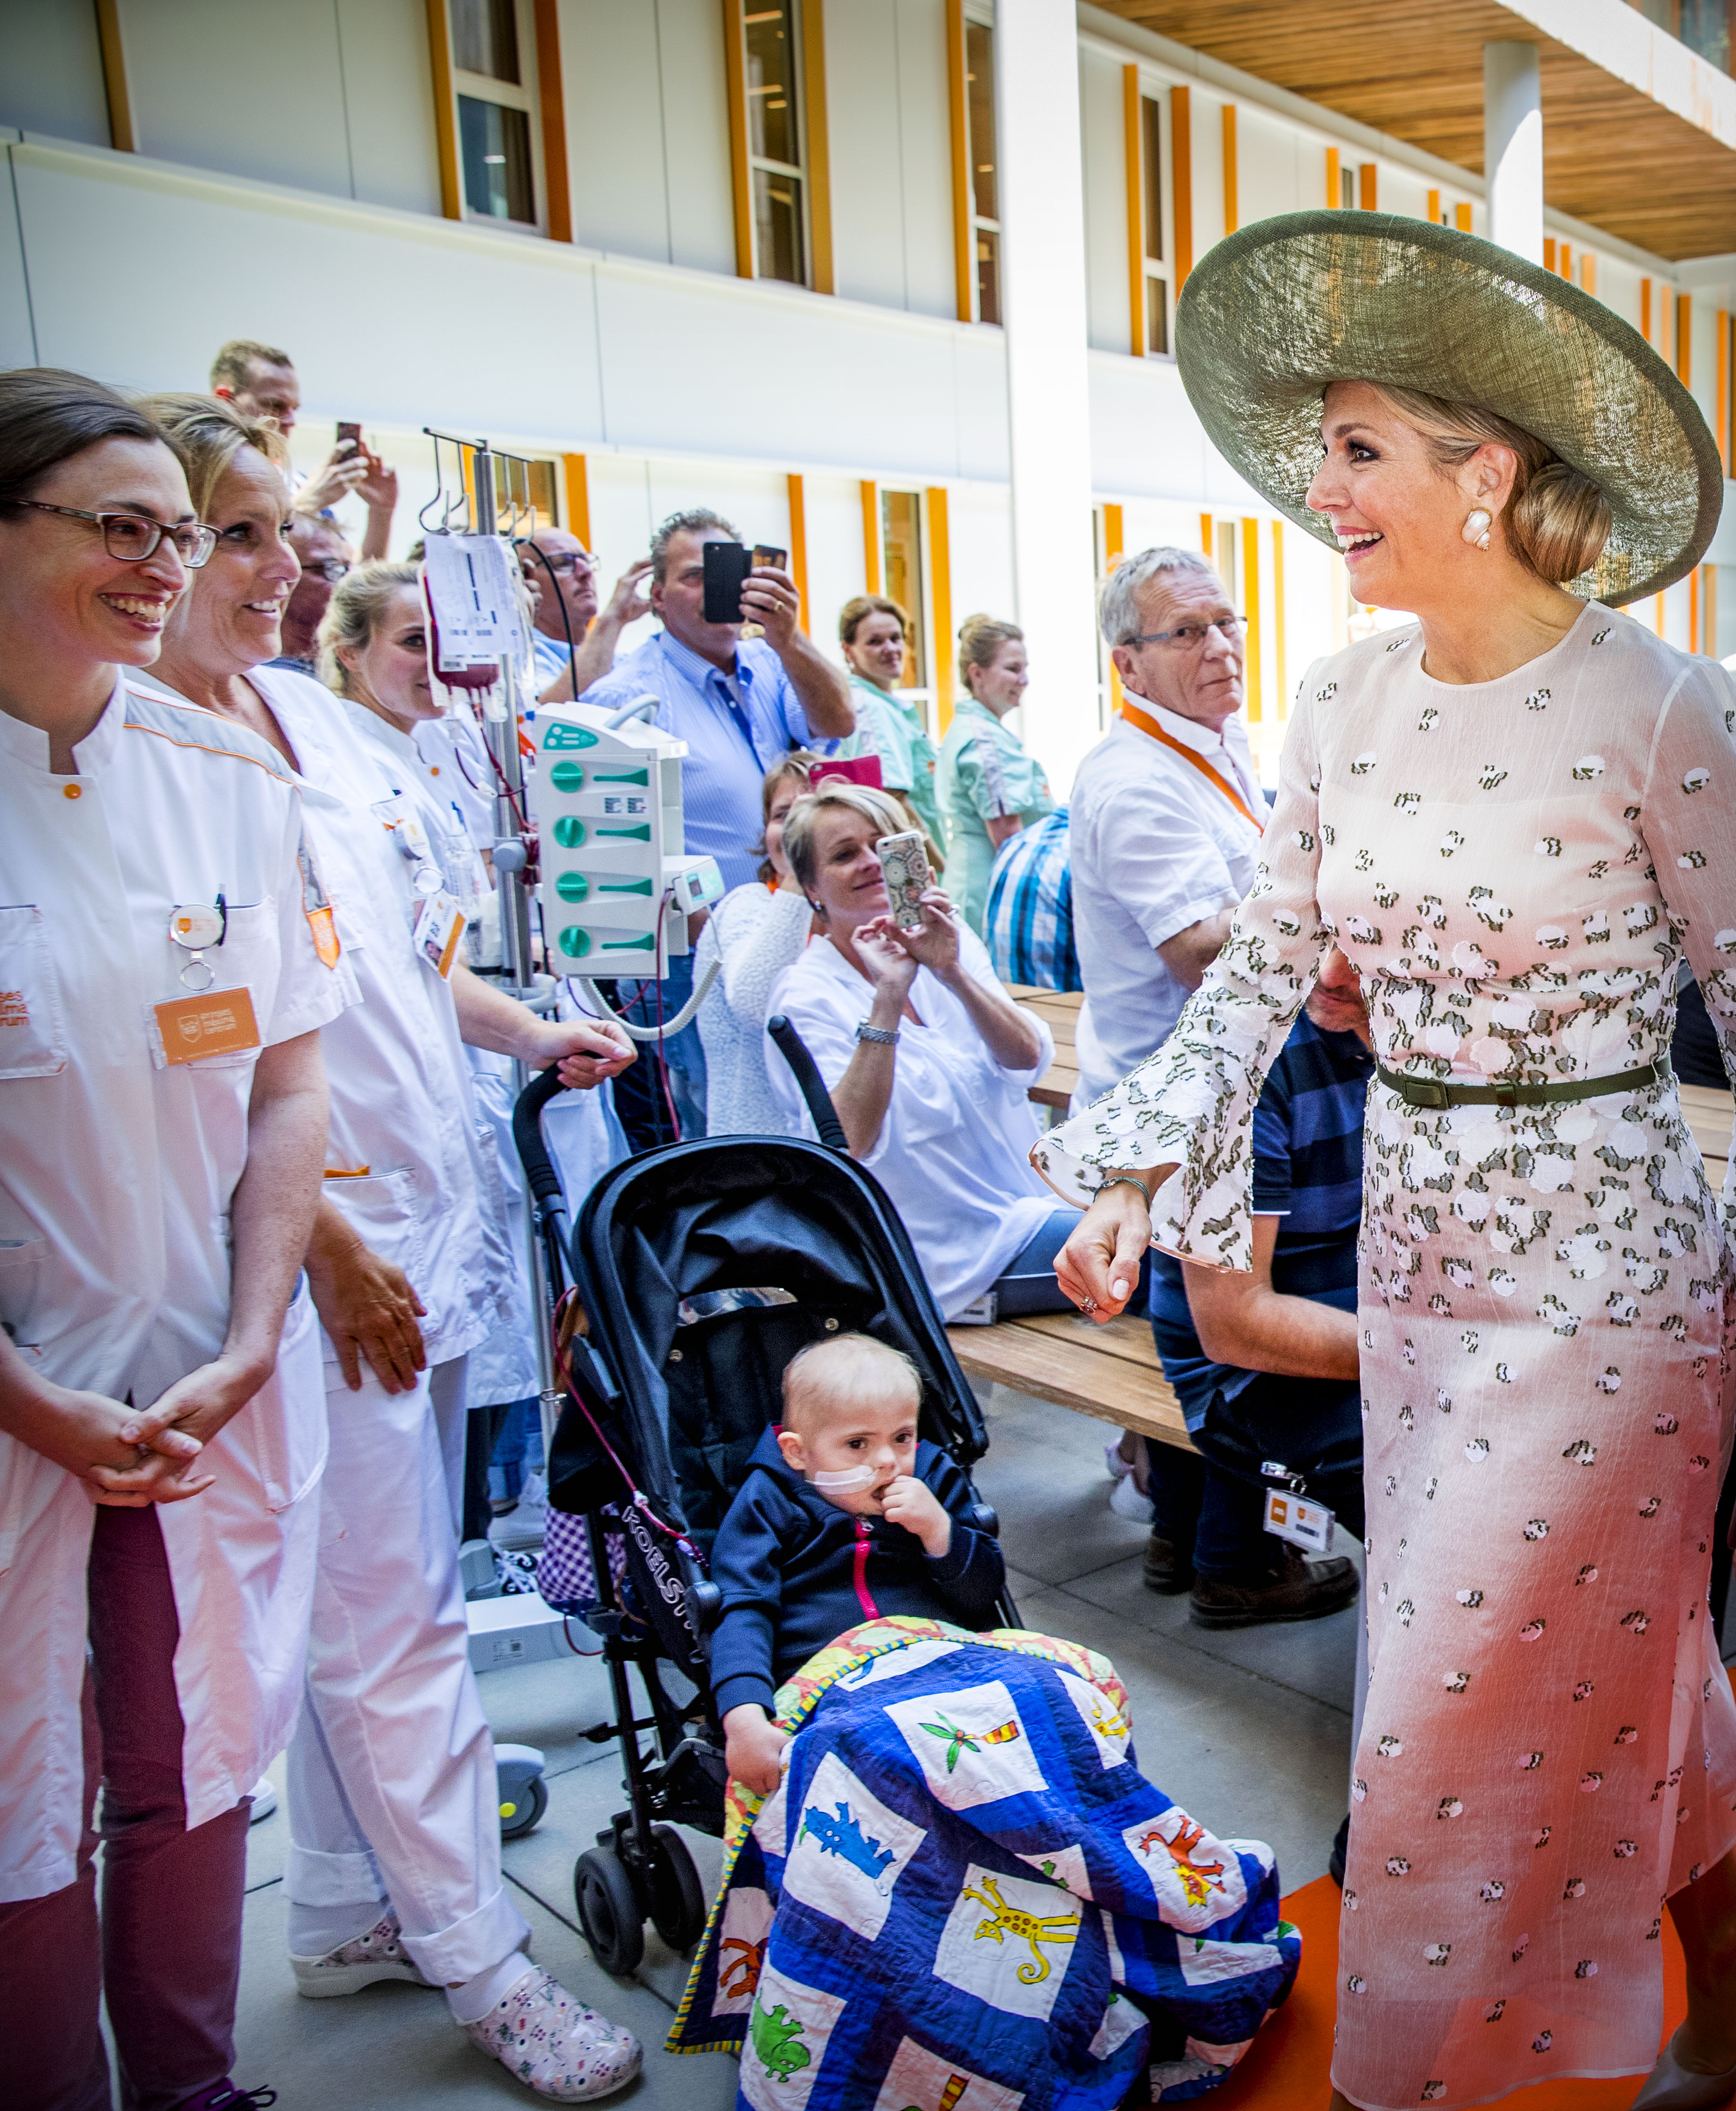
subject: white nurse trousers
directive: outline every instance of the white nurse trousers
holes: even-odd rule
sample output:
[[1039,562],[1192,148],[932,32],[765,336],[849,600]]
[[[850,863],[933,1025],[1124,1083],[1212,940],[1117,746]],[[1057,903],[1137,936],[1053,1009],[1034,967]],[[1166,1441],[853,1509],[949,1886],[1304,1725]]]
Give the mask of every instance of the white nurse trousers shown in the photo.
[[444,1449],[462,1453],[466,1359],[433,1366],[409,1393],[388,1394],[367,1369],[360,1391],[349,1391],[336,1364],[327,1364],[330,1454],[324,1484],[305,1706],[288,1752],[287,1802],[292,1840],[286,1877],[288,1899],[332,1923],[354,1907],[352,1936],[374,1925],[388,1900],[401,1925],[403,1945],[428,1980],[452,1987],[501,1963],[528,1941],[530,1928],[502,1887],[497,1782],[492,1739],[469,1662],[467,1625]]

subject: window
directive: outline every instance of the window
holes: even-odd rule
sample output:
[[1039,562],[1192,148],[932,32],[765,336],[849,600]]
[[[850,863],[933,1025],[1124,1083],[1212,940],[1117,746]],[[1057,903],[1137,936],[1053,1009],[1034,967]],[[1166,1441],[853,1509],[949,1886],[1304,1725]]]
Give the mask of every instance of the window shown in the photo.
[[1340,210],[1349,211],[1355,209],[1357,205],[1357,172],[1353,168],[1340,166],[1339,174],[1340,196],[1339,200]]
[[533,229],[541,225],[537,157],[539,144],[534,69],[535,40],[528,16],[528,0],[449,0],[454,89],[465,216],[496,220]]
[[971,232],[975,267],[976,320],[998,324],[1002,319],[993,26],[968,18],[965,23],[965,127],[968,172]]
[[750,4],[743,17],[746,47],[746,98],[756,276],[805,286],[809,279],[806,180],[799,84],[800,64],[797,37],[796,0],[783,0],[777,5]]
[[910,614],[910,628],[904,634],[904,679],[898,686],[909,690],[928,688],[928,648],[922,624],[922,501],[920,491],[882,491],[880,495],[880,529],[881,577],[885,579],[886,596]]
[[1145,340],[1146,356],[1163,356],[1169,352],[1170,272],[1165,256],[1163,107],[1158,98],[1142,94],[1140,102]]

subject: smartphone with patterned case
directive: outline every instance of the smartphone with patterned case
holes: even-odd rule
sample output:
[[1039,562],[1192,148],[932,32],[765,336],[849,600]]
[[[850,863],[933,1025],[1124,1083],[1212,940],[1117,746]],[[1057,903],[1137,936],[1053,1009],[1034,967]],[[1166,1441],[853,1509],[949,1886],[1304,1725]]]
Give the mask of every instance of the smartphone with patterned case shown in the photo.
[[900,928],[919,928],[925,919],[920,897],[933,883],[921,832],[912,830],[879,838],[876,844],[891,903],[891,915]]

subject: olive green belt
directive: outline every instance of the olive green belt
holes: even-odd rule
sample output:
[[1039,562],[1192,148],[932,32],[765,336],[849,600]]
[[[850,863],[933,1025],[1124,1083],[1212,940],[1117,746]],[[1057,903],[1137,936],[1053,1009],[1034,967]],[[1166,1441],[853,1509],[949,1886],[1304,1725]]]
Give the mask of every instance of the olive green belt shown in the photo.
[[1602,1077],[1544,1084],[1502,1083],[1471,1085],[1394,1073],[1377,1062],[1376,1068],[1379,1081],[1413,1107],[1435,1110],[1473,1105],[1539,1105],[1576,1101],[1668,1083],[1672,1074],[1667,1057],[1654,1062]]

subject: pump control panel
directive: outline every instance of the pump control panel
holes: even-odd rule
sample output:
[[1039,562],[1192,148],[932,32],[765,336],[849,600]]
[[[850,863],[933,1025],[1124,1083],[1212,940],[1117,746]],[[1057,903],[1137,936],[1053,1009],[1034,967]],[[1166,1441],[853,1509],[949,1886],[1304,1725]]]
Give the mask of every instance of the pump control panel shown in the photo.
[[610,710],[581,704],[538,705],[535,721],[537,761],[528,787],[540,842],[541,897],[550,972],[593,975],[655,975],[658,962],[688,952],[687,915],[720,897],[723,883],[715,860],[685,853],[682,797],[682,762],[687,743],[640,720],[610,726]]

